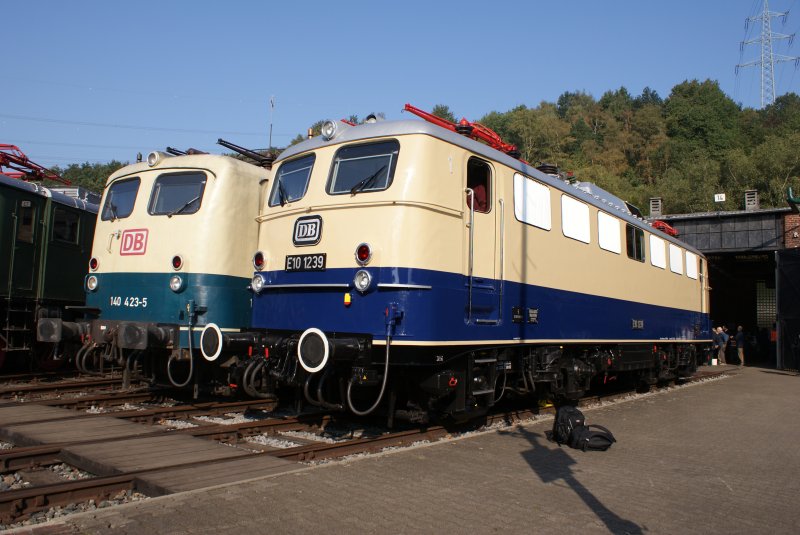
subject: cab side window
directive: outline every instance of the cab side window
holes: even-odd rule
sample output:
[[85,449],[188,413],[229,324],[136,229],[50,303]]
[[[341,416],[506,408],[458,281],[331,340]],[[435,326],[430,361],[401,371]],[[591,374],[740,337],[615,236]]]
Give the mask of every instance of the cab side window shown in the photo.
[[488,163],[473,156],[468,162],[467,169],[467,188],[472,189],[473,195],[467,194],[467,206],[472,209],[472,202],[474,196],[474,212],[487,213],[491,210],[491,168]]

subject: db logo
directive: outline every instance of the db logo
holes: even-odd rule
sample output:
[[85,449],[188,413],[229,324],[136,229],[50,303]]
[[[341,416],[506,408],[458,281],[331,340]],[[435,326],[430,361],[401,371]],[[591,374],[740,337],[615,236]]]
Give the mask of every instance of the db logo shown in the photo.
[[293,237],[293,242],[295,246],[313,245],[318,244],[321,238],[322,224],[322,220],[320,216],[305,216],[297,219],[294,226]]
[[148,229],[133,229],[131,230],[126,230],[121,234],[120,255],[141,255],[145,254],[146,250],[148,235]]

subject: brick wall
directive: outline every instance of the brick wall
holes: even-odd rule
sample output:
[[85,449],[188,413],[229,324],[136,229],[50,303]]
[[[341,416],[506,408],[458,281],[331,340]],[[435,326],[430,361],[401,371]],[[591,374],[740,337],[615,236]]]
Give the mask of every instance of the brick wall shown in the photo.
[[785,232],[784,237],[784,243],[786,248],[796,248],[800,247],[800,215],[792,213],[785,216],[784,225]]

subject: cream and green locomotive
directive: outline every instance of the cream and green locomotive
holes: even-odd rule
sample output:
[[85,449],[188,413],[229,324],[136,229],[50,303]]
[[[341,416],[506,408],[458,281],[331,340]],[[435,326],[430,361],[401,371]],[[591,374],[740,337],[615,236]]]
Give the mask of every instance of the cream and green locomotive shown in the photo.
[[195,357],[200,334],[206,324],[213,323],[225,332],[235,333],[249,326],[251,298],[248,288],[252,270],[251,257],[257,242],[257,216],[262,192],[269,177],[268,169],[232,157],[200,153],[175,155],[153,151],[145,161],[124,167],[109,177],[101,202],[88,272],[85,276],[86,303],[95,317],[89,321],[67,322],[52,320],[39,322],[39,340],[55,342],[80,339],[83,344],[75,359],[79,369],[90,371],[105,362],[117,362],[128,371],[139,368],[158,382],[168,382],[179,387],[209,382]]

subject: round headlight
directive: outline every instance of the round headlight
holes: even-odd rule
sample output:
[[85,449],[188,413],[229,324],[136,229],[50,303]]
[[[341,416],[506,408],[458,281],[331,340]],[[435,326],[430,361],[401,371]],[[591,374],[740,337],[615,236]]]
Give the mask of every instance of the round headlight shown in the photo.
[[265,283],[265,279],[260,275],[255,275],[251,282],[251,287],[254,292],[258,294],[263,290]]
[[321,134],[324,139],[329,140],[335,136],[337,132],[337,123],[331,120],[326,120],[321,127]]
[[155,151],[150,153],[149,153],[147,157],[147,162],[148,166],[152,167],[156,165],[161,159],[161,155],[159,152]]
[[173,292],[177,292],[181,291],[184,287],[184,283],[182,277],[179,275],[173,275],[170,279],[169,284],[170,288]]
[[86,286],[89,291],[94,291],[97,289],[98,285],[98,279],[96,276],[92,275],[87,278],[86,282]]
[[353,281],[354,286],[358,291],[362,293],[366,292],[369,288],[371,283],[372,278],[369,272],[365,270],[359,270],[356,274]]

